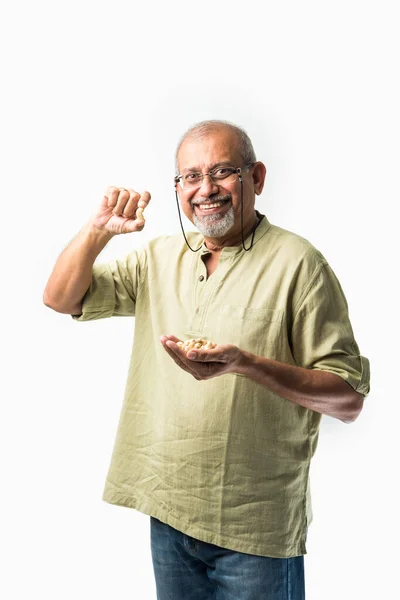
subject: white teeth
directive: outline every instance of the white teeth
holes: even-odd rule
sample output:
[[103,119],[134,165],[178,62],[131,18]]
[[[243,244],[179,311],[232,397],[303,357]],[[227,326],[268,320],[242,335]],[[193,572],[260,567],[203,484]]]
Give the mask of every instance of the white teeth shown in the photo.
[[215,207],[219,207],[224,203],[222,202],[215,202],[217,203],[208,204],[204,204],[198,205],[201,210],[205,210],[210,209]]

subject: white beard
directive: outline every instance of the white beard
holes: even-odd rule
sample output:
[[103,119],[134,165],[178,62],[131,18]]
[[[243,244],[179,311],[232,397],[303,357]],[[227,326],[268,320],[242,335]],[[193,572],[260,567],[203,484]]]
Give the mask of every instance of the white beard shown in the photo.
[[235,220],[233,206],[231,205],[228,211],[222,217],[218,214],[206,215],[199,217],[195,214],[193,216],[193,222],[196,227],[205,237],[216,238],[222,237],[233,227]]

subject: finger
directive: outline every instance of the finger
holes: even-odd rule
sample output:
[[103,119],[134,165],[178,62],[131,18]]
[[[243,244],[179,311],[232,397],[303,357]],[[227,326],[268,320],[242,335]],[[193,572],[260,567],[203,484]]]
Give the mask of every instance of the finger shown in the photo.
[[179,366],[189,373],[193,375],[196,379],[200,379],[197,373],[190,369],[189,365],[184,352],[182,352],[177,345],[168,338],[173,336],[161,336],[160,339],[164,347],[164,348],[174,361]]
[[[164,347],[169,349],[169,354],[178,365],[184,370],[193,376],[196,380],[200,381],[209,379],[223,373],[225,368],[225,363],[217,362],[207,362],[204,364],[195,363],[194,361],[187,360],[185,352],[175,345],[171,338],[178,339],[174,336],[161,336],[161,340],[164,344]],[[171,355],[171,350],[175,354]]]
[[133,218],[135,215],[139,199],[140,199],[140,194],[134,190],[130,188],[127,190],[129,193],[129,197],[128,202],[127,202],[123,211],[123,216],[125,216],[129,218]]
[[168,336],[168,338],[165,343],[173,352],[181,358],[181,360],[186,360],[186,354],[182,349],[177,346],[177,338],[173,339],[172,338],[176,336]]
[[112,208],[116,205],[118,198],[119,193],[119,189],[117,187],[113,186],[109,186],[106,191],[105,195],[108,199],[108,205],[111,209]]
[[128,201],[130,197],[130,195],[129,191],[124,188],[119,188],[118,200],[112,212],[116,215],[121,216]]
[[166,336],[162,336],[169,340],[173,341],[173,342],[177,343],[181,341],[180,339],[173,335],[170,335]]
[[146,208],[149,203],[151,199],[151,195],[148,191],[144,191],[141,195],[139,200],[138,202],[138,206],[144,209]]
[[228,356],[224,353],[220,351],[206,351],[199,349],[201,350],[189,350],[186,356],[189,360],[197,362],[217,362],[224,363],[228,362]]
[[[177,345],[177,341],[180,341],[174,336],[162,336],[166,339],[161,343],[163,343],[165,347],[169,348],[171,352],[175,355],[183,362],[187,363],[186,357],[186,353],[181,350]],[[170,338],[174,337],[174,340]]]
[[163,346],[166,351],[178,366],[199,380],[201,379],[198,374],[191,370],[170,347],[165,343],[163,343]]
[[141,197],[141,198],[138,203],[136,211],[136,219],[143,221],[145,221],[145,217],[143,213],[144,209],[146,208],[151,197],[149,193],[149,192],[144,191]]
[[187,358],[186,352],[177,346],[177,343],[170,338],[174,337],[176,336],[169,336],[165,343],[165,344],[174,354],[178,358],[179,362],[183,364],[186,370],[192,373],[196,378],[201,379],[201,378],[195,369],[191,369],[190,362]]
[[125,233],[129,233],[141,231],[144,227],[146,222],[138,220],[129,218],[127,218],[124,223],[123,225],[123,229]]
[[[186,353],[177,346],[170,345],[172,346],[170,347],[178,352],[180,356],[184,355],[187,359],[191,360],[195,360],[198,362],[228,362],[228,357],[221,349],[221,345],[219,350],[214,349],[210,351],[202,350],[203,349],[195,350],[190,350]],[[181,341],[177,337],[173,335],[163,336],[172,341],[176,344]]]
[[176,355],[172,357],[179,366],[192,375],[196,380],[201,381],[209,379],[224,372],[225,367],[225,363],[218,361],[207,361],[201,364],[196,361],[187,360],[185,352],[180,350],[178,346],[174,346],[172,340],[166,340],[166,346]]

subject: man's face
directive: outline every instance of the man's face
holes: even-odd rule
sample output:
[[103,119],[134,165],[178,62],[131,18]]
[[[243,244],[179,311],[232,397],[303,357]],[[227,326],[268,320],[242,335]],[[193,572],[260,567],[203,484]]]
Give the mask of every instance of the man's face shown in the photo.
[[[234,235],[241,231],[241,207],[240,184],[238,177],[233,182],[227,183],[223,180],[213,183],[209,177],[204,177],[201,184],[193,188],[183,189],[177,184],[178,192],[183,212],[205,237],[217,238]],[[205,135],[194,139],[189,138],[183,142],[178,154],[179,174],[184,175],[190,172],[206,173],[219,166],[244,167],[238,148],[238,143],[236,135],[227,129],[221,128]],[[244,225],[254,219],[254,209],[255,193],[250,169],[243,172],[243,191]]]

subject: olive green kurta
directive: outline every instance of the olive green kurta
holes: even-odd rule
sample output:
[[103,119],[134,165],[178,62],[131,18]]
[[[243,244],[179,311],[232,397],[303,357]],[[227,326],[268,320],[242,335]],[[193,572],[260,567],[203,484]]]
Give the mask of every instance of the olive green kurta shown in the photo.
[[[309,465],[316,448],[321,415],[278,396],[245,376],[230,373],[205,381],[198,381],[177,366],[165,351],[159,339],[161,334],[173,334],[183,340],[193,337],[203,337],[219,343],[232,343],[253,353],[289,364],[336,373],[364,396],[369,392],[369,361],[359,353],[348,315],[347,303],[340,285],[324,257],[305,238],[270,224],[265,216],[257,228],[253,249],[247,253],[239,246],[223,248],[217,269],[208,279],[202,257],[209,252],[204,245],[198,253],[191,253],[181,235],[157,238],[140,251],[132,251],[124,260],[94,266],[92,284],[84,299],[82,316],[73,318],[82,321],[113,316],[136,316],[134,341],[123,405],[103,496],[106,502],[133,508],[152,516],[195,538],[238,551],[274,557],[290,557],[306,553],[306,532],[312,517],[309,488]],[[188,238],[193,249],[204,243],[200,233],[189,233]]]

